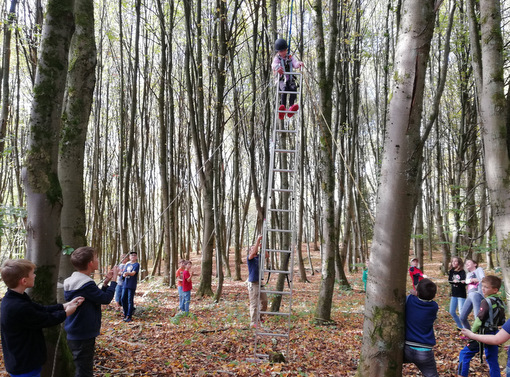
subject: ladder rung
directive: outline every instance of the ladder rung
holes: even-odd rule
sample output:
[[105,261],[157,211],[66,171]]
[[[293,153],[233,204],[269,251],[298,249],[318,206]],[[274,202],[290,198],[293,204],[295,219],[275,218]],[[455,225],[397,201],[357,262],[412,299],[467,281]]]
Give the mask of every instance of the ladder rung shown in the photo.
[[284,229],[280,229],[270,228],[272,229],[267,229],[267,231],[282,232],[286,233],[290,233],[294,231],[292,230]]
[[281,291],[267,290],[261,289],[260,292],[264,292],[270,294],[288,295],[292,294],[291,293],[290,291]]
[[281,189],[281,188],[279,189],[273,188],[272,191],[279,192],[292,192],[295,190],[289,189]]
[[277,252],[286,253],[290,253],[293,251],[289,250],[273,249],[266,249],[266,252]]
[[269,209],[269,211],[276,212],[292,212],[292,210],[282,209]]
[[295,130],[277,129],[276,132],[285,133],[296,133],[299,131]]
[[287,334],[279,333],[261,332],[260,332],[255,333],[260,336],[266,336],[283,337],[287,338],[290,336]]
[[261,311],[260,314],[280,316],[290,316],[290,313],[286,312],[275,312],[265,311]]
[[292,169],[273,169],[273,172],[291,173],[296,173],[296,170]]
[[278,149],[277,149],[273,150],[276,152],[283,153],[297,153],[297,151],[295,150]]
[[[281,94],[298,94],[298,91],[283,91],[279,90],[278,93]],[[279,112],[290,112],[295,113],[295,111],[289,111],[279,110]]]
[[278,270],[264,269],[264,272],[275,273],[289,274],[291,273],[290,271]]

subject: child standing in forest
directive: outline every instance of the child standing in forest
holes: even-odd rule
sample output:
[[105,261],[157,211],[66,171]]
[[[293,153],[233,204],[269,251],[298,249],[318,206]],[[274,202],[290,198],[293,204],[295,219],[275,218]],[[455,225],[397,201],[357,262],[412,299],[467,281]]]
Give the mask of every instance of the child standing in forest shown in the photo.
[[481,302],[483,299],[482,287],[480,283],[485,276],[483,269],[479,267],[477,262],[471,259],[466,259],[465,266],[467,270],[465,283],[467,284],[467,297],[464,303],[460,314],[460,318],[463,328],[471,329],[468,319],[470,312],[473,311],[475,317],[478,315]]
[[124,322],[131,322],[133,313],[135,309],[134,302],[134,298],[137,286],[138,274],[140,267],[139,263],[137,261],[137,251],[132,251],[129,255],[129,262],[126,264],[124,274],[123,272],[124,281],[124,285],[122,299],[123,306],[124,312]]
[[[297,92],[298,86],[294,77],[294,75],[284,75],[285,72],[291,72],[292,68],[297,69],[301,68],[304,64],[293,56],[288,54],[288,46],[286,40],[280,38],[275,41],[275,48],[276,54],[273,60],[272,66],[273,72],[279,74],[279,85],[280,91],[291,92]],[[299,108],[298,104],[294,103],[297,97],[297,93],[290,93],[289,100],[289,109],[288,118],[292,117]],[[281,96],[279,111],[279,119],[284,120],[287,103],[287,93],[282,93]]]
[[[500,345],[510,340],[510,320],[507,320],[502,326],[501,330],[495,334],[480,334],[474,333],[468,329],[462,329],[462,334],[466,337],[475,341],[488,345]],[[506,376],[510,376],[510,347],[507,350],[507,355]]]
[[83,297],[75,297],[72,301],[62,304],[43,306],[32,301],[24,290],[34,287],[35,279],[35,264],[25,259],[9,260],[2,265],[1,276],[8,289],[1,303],[1,339],[5,368],[11,376],[25,376],[38,377],[47,358],[46,344],[42,329],[56,325],[64,321],[66,317],[74,313],[77,308],[83,301]]
[[117,304],[117,308],[118,310],[122,310],[123,305],[122,304],[122,299],[123,289],[124,279],[123,275],[125,268],[126,262],[128,261],[128,257],[126,255],[118,266],[117,281],[116,279],[117,284],[115,294],[115,300]]
[[182,287],[183,291],[184,310],[183,311],[185,315],[189,315],[189,309],[191,297],[192,284],[192,280],[193,272],[191,271],[192,263],[191,261],[186,261],[184,266],[184,270],[182,275],[183,277]]
[[411,258],[409,272],[412,281],[413,287],[413,289],[416,289],[416,286],[420,280],[421,281],[423,278],[427,278],[427,275],[424,275],[422,271],[418,268],[418,258],[413,258],[412,260]]
[[[481,283],[483,295],[485,299],[481,301],[480,309],[472,327],[472,333],[478,332],[482,334],[496,334],[498,327],[504,324],[505,320],[505,308],[503,303],[500,298],[496,296],[501,286],[501,279],[493,275],[490,275],[483,278]],[[469,367],[471,359],[479,352],[481,352],[479,343],[472,339],[461,351],[459,357],[458,376],[467,377],[469,373]],[[491,377],[500,377],[500,372],[498,358],[498,346],[491,344],[484,344],[483,347],[485,351],[486,359],[489,366]],[[463,331],[464,335],[467,332]]]
[[114,296],[117,283],[111,280],[118,274],[118,267],[114,266],[105,276],[102,289],[98,288],[91,276],[98,268],[99,261],[95,249],[86,246],[76,249],[71,255],[71,262],[77,271],[64,281],[64,295],[67,301],[79,296],[85,299],[77,311],[66,319],[65,329],[67,334],[67,339],[76,369],[76,376],[93,377],[93,365],[95,345],[95,339],[99,335],[101,326],[101,305],[106,305],[110,303]]
[[187,261],[183,259],[179,261],[179,268],[176,272],[176,278],[179,297],[179,310],[183,312],[184,312],[184,307],[183,290],[182,285],[183,287],[183,273],[185,269],[185,265]]
[[408,295],[406,299],[405,310],[405,334],[404,363],[414,363],[425,377],[437,377],[438,375],[436,363],[433,348],[436,343],[433,324],[437,317],[438,308],[438,304],[433,300],[437,291],[437,285],[429,279],[424,278],[417,284],[415,293]]
[[466,274],[463,268],[464,264],[461,258],[456,256],[451,259],[448,282],[451,284],[451,298],[450,303],[449,312],[453,318],[459,330],[463,327],[459,317],[457,314],[457,309],[461,313],[463,305],[466,299],[466,285],[465,281],[466,277]]

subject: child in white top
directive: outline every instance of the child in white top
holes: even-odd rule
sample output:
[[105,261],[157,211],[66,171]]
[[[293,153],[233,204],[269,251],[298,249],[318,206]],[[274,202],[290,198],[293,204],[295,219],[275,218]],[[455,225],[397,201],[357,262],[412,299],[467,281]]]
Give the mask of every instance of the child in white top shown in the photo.
[[[276,54],[273,60],[272,66],[273,72],[279,74],[279,86],[281,91],[288,91],[297,92],[297,86],[293,75],[284,75],[285,72],[290,72],[292,68],[297,69],[301,68],[304,64],[293,56],[288,54],[288,46],[286,40],[281,38],[276,40],[275,45]],[[293,111],[288,114],[288,118],[292,117],[299,107],[295,102],[297,95],[296,93],[291,93],[289,97],[289,111]],[[286,111],[287,97],[287,93],[282,93],[281,97],[279,110],[282,111]],[[285,113],[281,111],[279,114],[279,119],[284,119]]]

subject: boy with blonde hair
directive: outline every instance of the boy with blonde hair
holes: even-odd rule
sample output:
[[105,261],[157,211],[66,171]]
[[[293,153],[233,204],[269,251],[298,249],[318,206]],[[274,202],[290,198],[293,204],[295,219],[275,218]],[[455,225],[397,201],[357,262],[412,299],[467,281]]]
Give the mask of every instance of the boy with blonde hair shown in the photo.
[[48,327],[54,326],[64,321],[67,316],[71,315],[82,302],[83,297],[77,297],[68,303],[44,306],[32,301],[25,291],[28,288],[33,288],[35,281],[35,264],[25,259],[9,260],[2,265],[1,276],[8,289],[1,303],[1,339],[5,368],[11,376],[39,376],[47,357],[46,345],[42,329]]

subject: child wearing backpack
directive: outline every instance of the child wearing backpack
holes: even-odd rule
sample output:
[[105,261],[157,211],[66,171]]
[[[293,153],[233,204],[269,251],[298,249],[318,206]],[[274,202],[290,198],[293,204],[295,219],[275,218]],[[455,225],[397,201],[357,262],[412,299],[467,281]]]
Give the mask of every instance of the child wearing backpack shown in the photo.
[[[502,326],[505,321],[505,308],[503,303],[500,298],[496,296],[501,286],[501,279],[493,275],[488,275],[482,279],[482,292],[485,298],[481,303],[479,312],[473,324],[472,329],[472,333],[489,334],[497,334],[499,326]],[[469,372],[469,366],[471,359],[480,351],[480,345],[476,340],[471,340],[461,351],[459,357],[458,376],[467,377]],[[500,377],[500,371],[498,361],[498,346],[493,344],[484,344],[486,359],[489,366],[491,377]]]
[[[493,335],[487,334],[475,334],[471,331],[467,329],[462,329],[462,334],[467,337],[478,342],[490,345],[500,345],[510,340],[510,320],[507,320],[503,325],[501,329],[497,334]],[[506,369],[506,375],[510,377],[510,349],[509,347]]]

